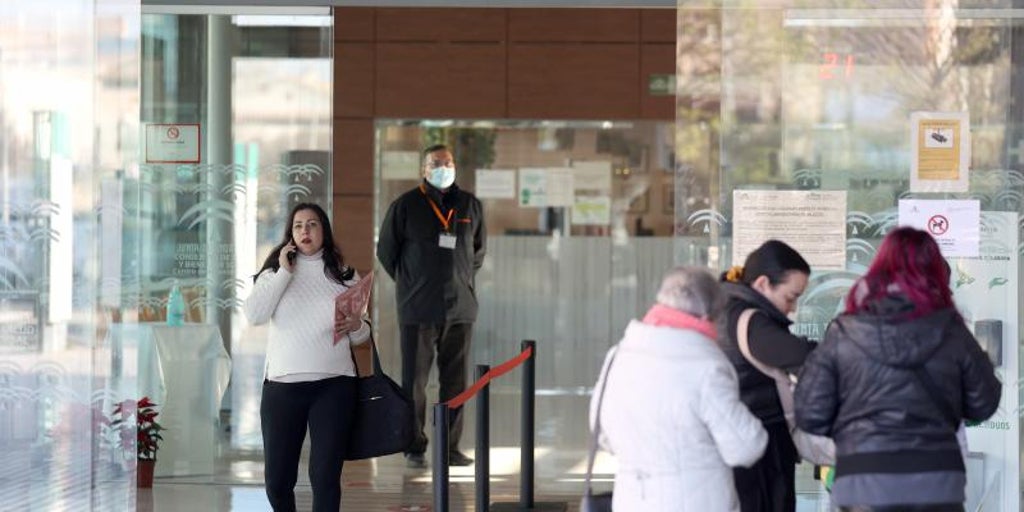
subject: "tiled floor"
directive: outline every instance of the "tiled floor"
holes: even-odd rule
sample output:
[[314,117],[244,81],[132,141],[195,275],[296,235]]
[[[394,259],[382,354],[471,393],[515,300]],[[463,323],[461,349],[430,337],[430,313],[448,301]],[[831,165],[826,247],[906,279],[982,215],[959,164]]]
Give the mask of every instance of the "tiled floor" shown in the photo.
[[[225,459],[216,475],[201,477],[158,478],[152,490],[140,490],[138,497],[138,511],[143,512],[169,512],[205,510],[230,511],[269,511],[262,485],[263,471],[262,462],[257,454],[244,455],[240,454]],[[392,456],[374,460],[347,463],[343,477],[343,510],[364,512],[432,511],[431,472],[407,469],[401,457]],[[562,502],[575,512],[582,487],[580,471],[584,453],[569,456],[560,452],[556,457],[549,451],[543,455],[539,450],[536,465],[538,478],[535,500],[539,502]],[[492,459],[491,502],[517,502],[519,490],[518,470],[519,452],[514,449],[496,449]],[[473,468],[451,468],[450,511],[475,511]],[[828,510],[817,485],[801,470],[799,510],[805,512]],[[303,460],[296,492],[299,510],[310,510],[312,497]],[[615,462],[603,456],[599,462],[599,486],[609,487]]]

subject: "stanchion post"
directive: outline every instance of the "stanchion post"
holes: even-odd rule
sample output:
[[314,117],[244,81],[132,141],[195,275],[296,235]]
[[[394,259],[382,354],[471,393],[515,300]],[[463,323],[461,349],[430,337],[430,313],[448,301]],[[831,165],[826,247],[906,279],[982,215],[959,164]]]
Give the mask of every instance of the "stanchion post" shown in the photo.
[[518,504],[512,503],[496,503],[491,505],[490,512],[524,512],[529,511],[564,512],[568,510],[568,504],[563,502],[554,502],[538,503],[534,501],[534,457],[535,441],[534,437],[535,423],[535,389],[536,361],[537,355],[536,342],[532,340],[523,340],[521,346],[521,352],[530,349],[530,355],[523,364],[521,431],[520,499]]
[[439,403],[434,406],[433,414],[434,430],[433,478],[434,498],[434,512],[449,512],[449,470],[448,461],[449,408],[446,403]]
[[[490,442],[489,437],[489,384],[480,389],[476,397],[477,412],[476,417],[476,447],[475,452],[476,462],[475,470],[476,500],[476,512],[487,512],[489,507],[489,472],[490,468],[489,461]],[[475,377],[477,381],[481,380],[490,369],[490,365],[477,365]]]
[[534,507],[534,458],[535,438],[534,434],[535,426],[535,378],[536,342],[532,340],[523,340],[521,346],[521,350],[531,350],[531,355],[523,364],[521,431],[521,456],[520,505],[522,509],[529,510]]

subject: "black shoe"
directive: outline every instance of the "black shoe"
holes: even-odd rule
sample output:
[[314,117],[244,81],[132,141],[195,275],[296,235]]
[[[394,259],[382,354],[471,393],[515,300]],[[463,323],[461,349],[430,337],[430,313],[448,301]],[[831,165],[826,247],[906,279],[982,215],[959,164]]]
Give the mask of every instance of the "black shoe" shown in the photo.
[[449,466],[468,466],[473,464],[474,460],[471,458],[456,450],[454,450],[449,453]]
[[405,456],[406,461],[406,465],[408,468],[419,469],[425,469],[428,467],[427,462],[423,453],[406,453]]

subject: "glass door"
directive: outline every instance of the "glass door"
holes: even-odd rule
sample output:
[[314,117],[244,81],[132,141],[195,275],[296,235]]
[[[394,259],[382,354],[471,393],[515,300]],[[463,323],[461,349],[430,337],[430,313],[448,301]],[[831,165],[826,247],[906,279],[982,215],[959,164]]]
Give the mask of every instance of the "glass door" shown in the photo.
[[120,353],[105,340],[110,322],[122,318],[119,251],[124,206],[117,192],[118,178],[137,169],[139,0],[7,0],[0,5],[0,112],[0,452],[5,460],[0,473],[0,503],[7,510],[128,510],[134,507],[135,429],[121,430],[112,425],[114,404],[124,398],[112,379]]
[[[186,322],[215,326],[232,360],[231,383],[221,403],[204,413],[230,433],[231,448],[260,451],[259,403],[266,338],[265,327],[250,328],[240,308],[253,282],[252,278],[272,246],[280,241],[291,206],[300,202],[315,202],[332,212],[332,176],[333,20],[329,8],[147,7],[142,19],[143,44],[142,121],[146,145],[142,164],[130,187],[139,195],[137,258],[139,273],[137,304],[142,322],[162,322],[168,293],[177,284],[186,300]],[[157,474],[181,474],[177,468],[157,466]]]
[[[820,340],[829,321],[843,310],[843,299],[856,279],[866,271],[884,235],[900,223],[900,204],[908,200],[928,200],[948,205],[974,203],[980,210],[978,255],[947,258],[953,271],[953,293],[959,310],[992,359],[1004,387],[999,411],[988,421],[967,425],[967,507],[971,510],[1020,510],[1019,348],[1021,223],[1024,114],[1021,92],[1024,13],[1007,2],[910,2],[892,9],[885,6],[866,8],[853,2],[782,2],[767,7],[699,8],[679,2],[677,152],[686,168],[676,178],[677,196],[694,195],[707,205],[692,208],[680,202],[675,215],[683,235],[700,239],[710,266],[723,269],[742,260],[750,227],[739,218],[764,222],[768,214],[792,220],[819,213],[835,222],[795,222],[763,232],[761,236],[785,239],[816,260],[808,289],[802,296],[793,329],[799,334]],[[923,112],[963,121],[964,179],[942,190],[917,186],[915,147],[928,147],[911,137]],[[802,501],[826,502],[806,463],[797,482]],[[771,205],[763,198],[787,198]]]

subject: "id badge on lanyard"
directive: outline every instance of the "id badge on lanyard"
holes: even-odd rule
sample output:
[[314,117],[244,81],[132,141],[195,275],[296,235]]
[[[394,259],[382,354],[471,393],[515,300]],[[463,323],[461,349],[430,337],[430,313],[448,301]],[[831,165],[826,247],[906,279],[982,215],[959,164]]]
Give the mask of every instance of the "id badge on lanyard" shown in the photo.
[[[447,217],[442,214],[440,209],[429,196],[427,199],[433,211],[440,222],[443,230],[439,235],[438,246],[443,249],[454,250],[457,244],[457,236],[451,231],[452,219],[455,213],[455,208],[448,210]],[[421,192],[426,196],[426,192],[421,184]]]
[[449,233],[441,233],[439,236],[439,247],[446,249],[452,250],[456,248],[457,240],[457,236],[453,234]]

